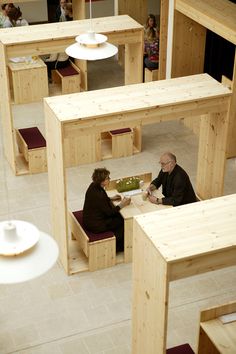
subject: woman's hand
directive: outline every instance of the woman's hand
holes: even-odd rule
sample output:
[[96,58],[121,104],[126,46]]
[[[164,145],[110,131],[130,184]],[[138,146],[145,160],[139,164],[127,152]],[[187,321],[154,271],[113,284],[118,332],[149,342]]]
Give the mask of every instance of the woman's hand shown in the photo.
[[110,198],[111,200],[112,201],[120,201],[121,200],[121,196],[118,194],[117,194]]
[[130,204],[131,200],[130,196],[129,198],[125,197],[124,197],[120,203],[119,206],[121,209],[126,206]]

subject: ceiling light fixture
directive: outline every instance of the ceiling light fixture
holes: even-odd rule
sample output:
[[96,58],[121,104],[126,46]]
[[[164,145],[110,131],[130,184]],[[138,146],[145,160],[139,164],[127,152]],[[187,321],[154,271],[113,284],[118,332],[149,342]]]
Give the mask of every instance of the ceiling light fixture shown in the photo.
[[76,43],[71,45],[67,47],[65,51],[67,55],[74,58],[84,60],[96,60],[105,59],[114,56],[118,51],[117,47],[107,42],[107,36],[100,34],[95,33],[92,28],[92,9],[91,0],[90,1],[90,30],[86,33],[80,35],[75,38]]
[[14,220],[8,221],[0,222],[0,284],[10,284],[24,282],[35,278],[47,272],[56,262],[59,253],[57,244],[52,237],[40,231],[33,224],[23,221]]

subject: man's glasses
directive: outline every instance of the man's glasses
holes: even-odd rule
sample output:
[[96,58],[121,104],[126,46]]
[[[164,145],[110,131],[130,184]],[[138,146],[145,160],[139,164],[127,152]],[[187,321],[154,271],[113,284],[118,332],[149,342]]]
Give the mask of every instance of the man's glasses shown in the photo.
[[162,166],[165,166],[171,162],[171,159],[170,161],[163,163],[165,162],[160,162],[158,163]]

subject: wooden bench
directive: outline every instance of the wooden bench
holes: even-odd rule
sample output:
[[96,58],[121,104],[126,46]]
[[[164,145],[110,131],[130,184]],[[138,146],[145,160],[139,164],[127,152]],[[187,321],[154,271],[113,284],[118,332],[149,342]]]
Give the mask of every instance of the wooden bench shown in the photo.
[[159,73],[159,69],[153,69],[145,68],[144,75],[144,81],[145,83],[148,82],[154,81],[158,80]]
[[30,127],[32,128],[16,129],[16,139],[19,151],[19,152],[23,154],[24,158],[28,164],[29,172],[33,174],[36,173],[47,172],[47,162],[46,145],[46,141],[40,131],[37,127]]
[[93,271],[113,266],[116,264],[116,239],[113,232],[110,231],[96,234],[89,231],[84,228],[83,223],[83,210],[72,212],[70,210],[68,213],[69,225],[71,232],[72,237],[78,241],[80,247],[88,259],[89,271]]
[[190,345],[186,343],[186,344],[179,345],[175,347],[167,349],[166,352],[166,354],[194,354],[194,352],[190,346]]
[[109,132],[111,136],[112,142],[112,158],[116,158],[125,157],[133,155],[133,130],[129,128],[124,128],[122,129],[112,130]]
[[80,92],[80,85],[81,79],[80,70],[71,60],[70,63],[67,67],[54,70],[52,70],[52,82],[56,83],[61,84],[62,90],[62,94],[68,94],[78,92]]

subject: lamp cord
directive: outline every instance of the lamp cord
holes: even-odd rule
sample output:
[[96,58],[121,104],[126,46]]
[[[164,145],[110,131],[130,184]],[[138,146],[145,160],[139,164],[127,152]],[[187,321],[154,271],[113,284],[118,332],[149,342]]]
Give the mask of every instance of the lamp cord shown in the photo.
[[90,0],[89,8],[90,16],[90,31],[94,30],[93,29],[92,22],[92,1]]

